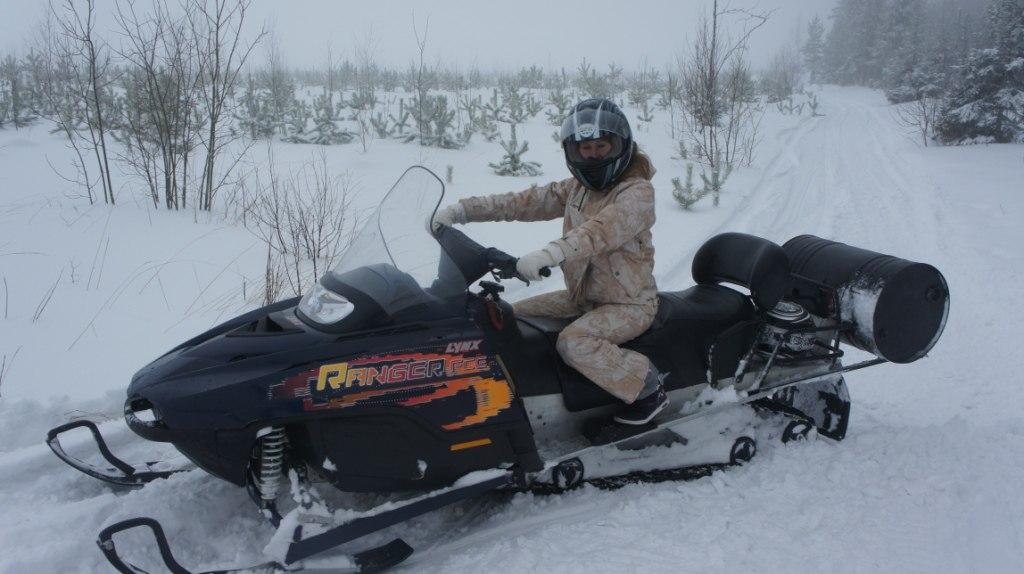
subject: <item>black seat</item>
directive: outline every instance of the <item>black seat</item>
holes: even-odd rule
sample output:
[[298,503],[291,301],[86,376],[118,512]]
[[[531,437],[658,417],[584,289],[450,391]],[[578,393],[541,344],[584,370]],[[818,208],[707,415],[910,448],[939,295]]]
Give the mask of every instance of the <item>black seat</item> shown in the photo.
[[[658,292],[659,308],[651,327],[644,333],[624,346],[628,348],[654,349],[666,343],[669,334],[682,330],[697,339],[713,338],[726,328],[738,322],[749,319],[753,313],[753,308],[748,297],[732,289],[717,285],[697,285],[682,292]],[[521,320],[542,331],[556,336],[575,319],[562,318],[519,316]]]
[[626,344],[625,348],[632,349],[648,356],[662,372],[669,373],[666,381],[670,389],[678,388],[706,382],[708,367],[708,352],[717,339],[726,331],[734,326],[748,322],[755,318],[756,311],[749,297],[733,289],[719,285],[708,284],[695,286],[683,291],[659,293],[659,311],[651,327],[641,336]]
[[[641,353],[650,358],[663,373],[667,373],[666,382],[669,390],[706,382],[708,351],[719,335],[732,326],[748,321],[754,317],[755,311],[748,297],[732,289],[717,285],[697,285],[684,291],[658,293],[659,309],[651,327],[643,334],[622,346]],[[612,396],[574,371],[565,367],[561,378],[567,409],[575,411],[615,402]],[[573,319],[520,316],[519,320],[547,334],[553,344],[558,335]]]

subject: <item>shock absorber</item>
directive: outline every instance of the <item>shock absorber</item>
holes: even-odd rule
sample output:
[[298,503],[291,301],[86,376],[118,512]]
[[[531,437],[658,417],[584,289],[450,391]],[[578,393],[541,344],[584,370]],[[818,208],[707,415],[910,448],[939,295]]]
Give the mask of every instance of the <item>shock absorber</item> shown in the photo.
[[275,501],[277,497],[284,468],[284,452],[288,441],[283,427],[274,426],[265,428],[260,431],[260,454],[256,476],[258,489],[262,507],[271,509],[275,508]]

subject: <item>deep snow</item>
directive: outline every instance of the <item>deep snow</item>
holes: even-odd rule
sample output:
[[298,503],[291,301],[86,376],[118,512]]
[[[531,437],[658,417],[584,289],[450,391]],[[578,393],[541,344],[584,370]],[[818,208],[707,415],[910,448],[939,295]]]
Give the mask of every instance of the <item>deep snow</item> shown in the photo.
[[[631,486],[612,493],[587,489],[552,498],[527,495],[468,503],[413,521],[397,530],[419,550],[404,571],[446,572],[467,570],[604,572],[643,569],[654,572],[933,571],[1017,572],[1024,560],[1024,501],[1017,492],[1024,479],[1024,430],[1018,342],[1023,331],[1014,313],[1022,271],[1024,146],[922,148],[897,128],[880,93],[866,89],[825,87],[820,118],[767,115],[762,146],[754,166],[734,173],[716,210],[705,200],[690,214],[672,204],[670,179],[684,171],[670,156],[675,148],[658,123],[639,136],[658,167],[657,277],[663,289],[686,288],[692,255],[703,240],[720,231],[744,231],[780,242],[805,232],[935,265],[946,275],[953,298],[946,332],[929,357],[911,365],[884,365],[848,375],[854,412],[847,440],[763,448],[753,464],[694,482]],[[183,339],[243,308],[242,291],[256,288],[265,254],[250,233],[217,218],[153,212],[125,189],[118,208],[88,207],[83,200],[68,197],[45,163],[62,158],[61,142],[40,126],[18,132],[0,130],[0,275],[7,279],[8,312],[0,306],[0,356],[21,349],[0,392],[0,573],[110,571],[93,542],[102,525],[144,514],[163,522],[180,562],[204,569],[254,563],[271,534],[242,491],[195,471],[131,492],[114,491],[62,465],[41,442],[47,428],[82,412],[116,417],[125,385],[134,370]],[[410,163],[456,168],[452,197],[506,191],[565,175],[548,127],[539,118],[522,130],[532,147],[526,158],[544,163],[545,177],[503,178],[491,175],[485,163],[501,157],[497,145],[476,141],[464,151],[433,150],[380,141],[364,156],[356,144],[327,149],[333,166],[355,174],[368,202]],[[466,229],[479,240],[518,254],[538,247],[558,234],[558,222],[527,224],[473,224]],[[118,420],[103,426],[125,458],[158,458],[151,445],[138,443]],[[279,145],[274,153],[285,163],[308,159],[312,147]],[[560,287],[557,278],[526,288],[509,284],[509,299]],[[31,316],[59,276],[54,296],[37,321]],[[151,565],[153,551],[134,554]],[[144,540],[126,535],[123,547]]]

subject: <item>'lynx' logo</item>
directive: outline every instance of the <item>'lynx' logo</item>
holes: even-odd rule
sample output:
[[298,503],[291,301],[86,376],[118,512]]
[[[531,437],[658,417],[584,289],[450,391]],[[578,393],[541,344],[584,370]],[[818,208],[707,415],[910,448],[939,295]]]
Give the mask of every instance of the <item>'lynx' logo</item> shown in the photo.
[[446,354],[456,354],[478,350],[480,344],[483,340],[474,340],[470,341],[453,342],[448,344],[445,351]]

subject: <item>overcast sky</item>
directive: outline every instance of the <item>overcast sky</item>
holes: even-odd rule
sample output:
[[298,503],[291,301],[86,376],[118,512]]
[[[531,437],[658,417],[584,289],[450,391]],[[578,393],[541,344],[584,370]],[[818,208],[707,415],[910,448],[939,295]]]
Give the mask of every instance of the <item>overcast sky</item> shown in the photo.
[[[706,12],[712,0],[592,0],[585,2],[562,0],[522,0],[495,2],[472,0],[427,1],[399,0],[351,2],[339,0],[254,0],[250,15],[253,32],[262,23],[273,29],[286,58],[292,66],[315,67],[324,62],[326,48],[331,45],[337,57],[351,57],[356,44],[372,37],[379,63],[406,66],[416,54],[413,26],[414,19],[422,32],[428,17],[427,52],[429,60],[463,68],[475,65],[482,69],[508,69],[531,64],[554,68],[561,66],[572,68],[584,57],[602,67],[612,61],[633,69],[643,58],[660,69],[688,47],[700,13]],[[807,23],[816,13],[826,19],[837,0],[731,0],[732,7],[775,11],[768,24],[752,36],[750,58],[755,67],[765,64],[779,47],[796,41],[805,32]],[[44,0],[0,0],[0,51],[20,51],[46,6]],[[111,29],[113,0],[96,0],[101,26]],[[139,5],[148,5],[147,0],[138,0]]]

